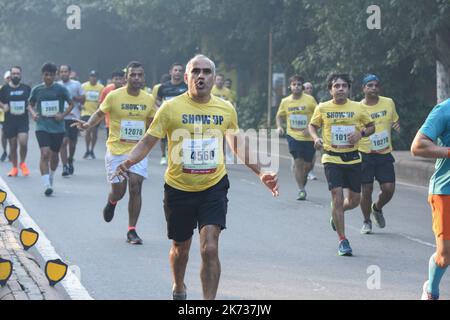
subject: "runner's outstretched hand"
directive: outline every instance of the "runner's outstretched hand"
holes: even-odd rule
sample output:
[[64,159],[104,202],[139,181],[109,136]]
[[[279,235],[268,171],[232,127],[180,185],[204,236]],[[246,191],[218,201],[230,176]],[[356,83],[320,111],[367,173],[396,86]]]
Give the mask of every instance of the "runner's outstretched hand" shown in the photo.
[[84,131],[90,128],[89,127],[89,126],[87,122],[80,120],[76,119],[74,120],[75,122],[70,126],[73,127],[77,127],[79,130]]
[[129,168],[131,167],[131,164],[129,160],[125,160],[127,161],[122,162],[117,168],[112,178],[114,178],[116,177],[120,179],[123,178],[128,179]]

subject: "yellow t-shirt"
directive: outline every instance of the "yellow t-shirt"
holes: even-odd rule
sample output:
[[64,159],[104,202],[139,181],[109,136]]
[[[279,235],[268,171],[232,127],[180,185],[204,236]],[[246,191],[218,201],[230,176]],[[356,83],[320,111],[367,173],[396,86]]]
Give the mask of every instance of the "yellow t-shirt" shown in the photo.
[[223,87],[224,88],[220,89],[214,85],[213,90],[212,88],[211,94],[222,99],[230,102],[233,103],[233,99],[231,91],[227,88]]
[[[323,127],[322,131],[323,137],[324,150],[340,153],[354,152],[358,150],[358,145],[353,145],[348,142],[348,135],[357,130],[361,130],[366,125],[372,122],[367,110],[363,107],[361,103],[349,100],[343,105],[336,105],[332,100],[318,105],[312,117],[311,124],[317,127]],[[348,164],[346,165],[360,163],[361,159],[348,162],[344,162],[339,156],[332,156],[324,153],[322,159],[322,163]]]
[[158,96],[157,96],[159,89],[160,88],[162,84],[157,84],[153,87],[152,91],[152,94],[155,99],[157,99]]
[[371,118],[375,123],[376,130],[374,134],[369,137],[362,138],[359,144],[359,152],[370,153],[387,154],[392,152],[392,147],[391,132],[392,124],[400,120],[397,113],[394,101],[392,99],[380,96],[377,104],[373,106],[369,106],[361,102],[363,106],[368,112]]
[[85,92],[86,100],[86,101],[82,109],[81,116],[90,116],[96,112],[99,106],[99,100],[101,92],[104,88],[103,84],[98,83],[94,86],[89,82],[85,82],[82,86],[83,91]]
[[300,99],[294,99],[292,95],[283,99],[278,110],[277,117],[285,117],[287,122],[287,134],[296,140],[301,141],[313,141],[312,137],[309,134],[308,127],[317,104],[315,98],[307,94],[303,93]]
[[173,99],[165,102],[158,111],[147,133],[160,139],[168,135],[168,168],[165,175],[165,180],[167,184],[176,189],[189,192],[196,192],[203,191],[216,185],[226,174],[223,151],[224,136],[226,131],[231,129],[230,134],[235,134],[238,129],[237,115],[233,106],[228,102],[212,95],[210,102],[203,104],[196,103],[185,93]]
[[138,141],[144,136],[152,118],[154,117],[156,112],[155,101],[152,96],[141,90],[139,96],[132,96],[127,93],[127,87],[122,87],[110,93],[100,107],[100,110],[105,113],[109,113],[110,119],[110,129],[107,143],[108,149],[113,155],[119,155],[128,154]]
[[237,93],[234,91],[229,89],[231,94],[231,98],[230,102],[234,103],[232,104],[236,103],[237,99]]

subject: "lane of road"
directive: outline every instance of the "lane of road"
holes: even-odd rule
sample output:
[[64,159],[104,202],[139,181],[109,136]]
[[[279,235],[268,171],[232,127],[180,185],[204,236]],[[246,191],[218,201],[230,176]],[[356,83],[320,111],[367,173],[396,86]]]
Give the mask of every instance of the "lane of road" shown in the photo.
[[[366,236],[358,234],[363,220],[359,210],[354,210],[346,215],[347,234],[355,254],[352,258],[337,257],[337,237],[329,225],[329,196],[322,168],[316,168],[319,180],[308,184],[308,202],[295,201],[297,189],[290,170],[291,162],[287,154],[281,154],[280,165],[281,196],[275,200],[250,171],[238,164],[229,167],[231,186],[229,197],[228,229],[221,235],[220,248],[222,274],[218,299],[418,299],[426,276],[428,260],[434,249],[431,228],[430,210],[426,201],[426,188],[399,185],[395,197],[386,209],[387,229],[380,230],[374,227],[375,234]],[[75,165],[75,176],[62,179],[60,170],[56,178],[55,195],[49,199],[44,196],[38,169],[38,148],[33,132],[30,138],[29,166],[32,174],[27,178],[7,178],[9,164],[0,163],[1,175],[51,242],[61,257],[81,270],[81,281],[94,299],[171,299],[171,281],[168,259],[170,244],[166,237],[166,228],[162,206],[164,168],[159,165],[159,147],[150,157],[150,179],[145,182],[143,190],[143,206],[138,231],[144,241],[144,246],[131,246],[126,243],[127,211],[127,198],[119,203],[115,219],[108,225],[102,219],[102,209],[106,201],[108,189],[104,172],[103,156],[105,152],[103,131],[97,150],[97,160],[82,160],[84,140],[80,138]],[[189,299],[201,299],[201,289],[199,276],[200,262],[197,232],[194,237],[186,279]],[[447,274],[441,289],[442,298],[450,297]]]

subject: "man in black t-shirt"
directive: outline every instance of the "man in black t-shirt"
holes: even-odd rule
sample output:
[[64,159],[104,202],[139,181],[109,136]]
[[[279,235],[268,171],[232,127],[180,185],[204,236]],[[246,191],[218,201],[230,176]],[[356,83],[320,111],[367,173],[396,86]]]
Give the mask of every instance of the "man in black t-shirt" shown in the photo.
[[27,153],[28,136],[29,126],[29,120],[27,107],[28,101],[31,91],[30,87],[21,83],[22,69],[18,66],[11,67],[11,81],[0,89],[0,107],[5,113],[5,119],[3,129],[3,133],[9,142],[10,148],[10,157],[13,167],[7,176],[16,177],[19,171],[18,166],[17,145],[20,144],[20,167],[23,176],[28,176],[30,172],[25,162]]
[[[158,107],[162,105],[165,101],[168,101],[186,92],[188,89],[187,85],[184,81],[184,66],[179,63],[174,63],[171,68],[170,72],[171,80],[161,85],[155,98],[157,102],[156,103]],[[167,164],[166,150],[167,146],[167,138],[163,138],[165,139],[161,139],[160,146],[161,146],[162,156],[160,163],[162,166]]]

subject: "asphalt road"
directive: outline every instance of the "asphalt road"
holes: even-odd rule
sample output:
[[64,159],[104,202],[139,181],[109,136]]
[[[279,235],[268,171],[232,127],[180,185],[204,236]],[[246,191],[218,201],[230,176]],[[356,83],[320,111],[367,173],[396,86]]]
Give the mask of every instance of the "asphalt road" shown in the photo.
[[[431,219],[426,188],[399,184],[394,198],[385,210],[387,226],[383,231],[374,227],[373,235],[361,235],[362,216],[359,210],[353,210],[346,215],[346,231],[354,252],[354,257],[337,257],[338,238],[329,226],[330,198],[321,166],[315,169],[320,180],[308,184],[308,200],[302,203],[296,200],[297,189],[291,171],[290,157],[282,149],[280,160],[280,197],[275,199],[249,170],[239,165],[229,165],[231,188],[229,194],[228,229],[223,232],[220,241],[222,275],[217,299],[416,299],[420,298],[422,285],[427,276],[428,260],[433,251],[434,238],[431,229]],[[45,198],[38,168],[39,153],[34,132],[30,134],[29,166],[31,170],[31,177],[8,178],[9,163],[0,163],[1,175],[29,213],[50,240],[58,253],[65,261],[81,270],[81,281],[94,299],[170,299],[172,286],[168,260],[170,242],[166,236],[166,227],[162,205],[164,168],[159,165],[160,150],[157,146],[150,157],[149,178],[143,185],[143,205],[138,231],[144,242],[144,246],[132,246],[126,243],[127,221],[127,198],[118,204],[114,220],[109,225],[103,221],[102,210],[106,202],[108,190],[104,169],[104,134],[102,130],[96,152],[98,160],[83,160],[84,139],[80,138],[75,165],[75,176],[63,178],[59,167],[55,183],[55,194],[50,198]],[[198,233],[195,233],[186,278],[189,299],[202,299],[199,275],[200,265]],[[450,297],[449,274],[442,280],[441,297],[446,300]]]

